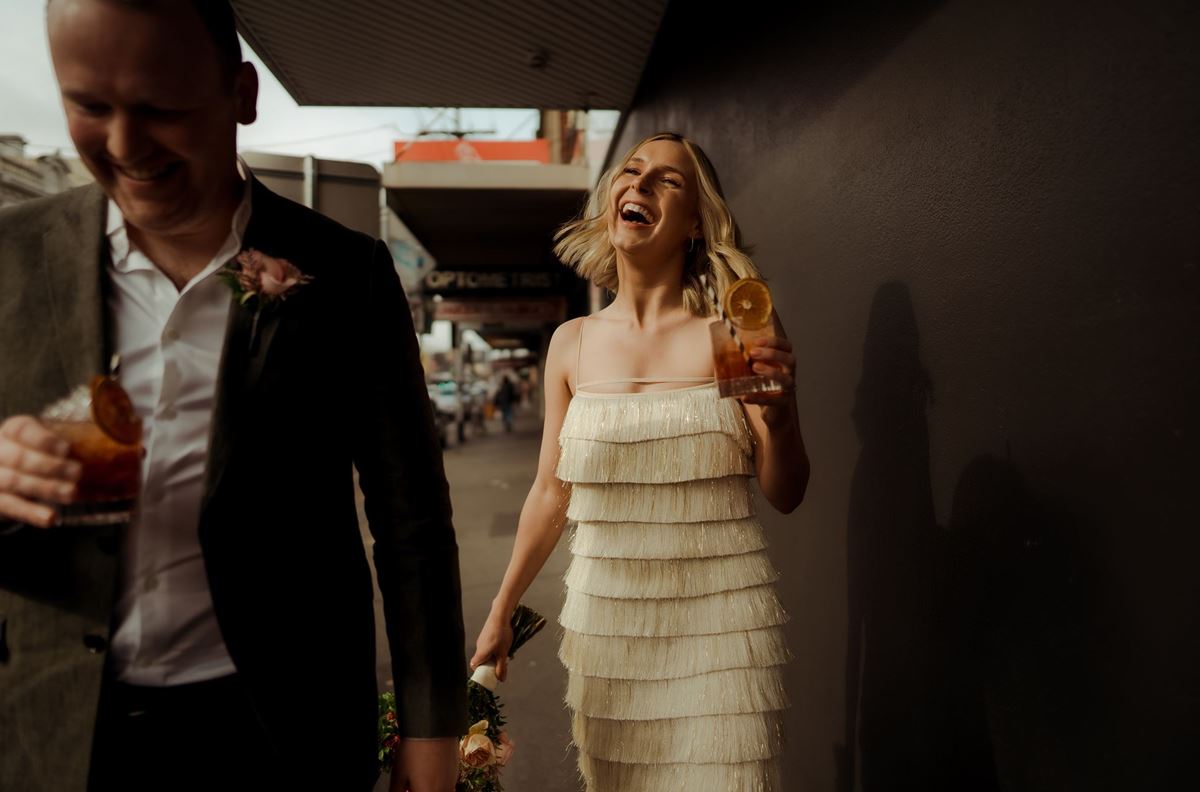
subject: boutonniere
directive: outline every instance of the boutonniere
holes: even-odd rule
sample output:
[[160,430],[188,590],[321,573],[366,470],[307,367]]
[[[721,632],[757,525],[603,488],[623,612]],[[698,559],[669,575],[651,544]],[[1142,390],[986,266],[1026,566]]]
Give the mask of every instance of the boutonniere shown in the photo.
[[239,304],[253,310],[250,346],[253,351],[257,338],[258,320],[264,309],[287,298],[302,286],[312,281],[313,277],[303,273],[292,263],[284,259],[268,256],[252,248],[243,251],[225,266],[222,272],[223,278],[233,291]]

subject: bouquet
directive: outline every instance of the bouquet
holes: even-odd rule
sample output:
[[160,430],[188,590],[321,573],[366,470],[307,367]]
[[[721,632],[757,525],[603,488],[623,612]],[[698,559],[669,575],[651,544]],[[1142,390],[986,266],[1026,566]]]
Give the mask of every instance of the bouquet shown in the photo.
[[[499,778],[500,771],[509,761],[515,747],[502,727],[507,723],[502,713],[503,706],[495,692],[498,682],[492,664],[483,664],[477,668],[467,684],[467,701],[469,720],[472,724],[467,735],[461,738],[459,746],[459,774],[455,792],[504,792]],[[379,698],[379,759],[381,771],[391,771],[395,748],[401,738],[397,728],[395,694],[386,691]],[[512,617],[513,642],[507,654],[511,659],[517,650],[545,626],[547,620],[525,605],[518,605]]]

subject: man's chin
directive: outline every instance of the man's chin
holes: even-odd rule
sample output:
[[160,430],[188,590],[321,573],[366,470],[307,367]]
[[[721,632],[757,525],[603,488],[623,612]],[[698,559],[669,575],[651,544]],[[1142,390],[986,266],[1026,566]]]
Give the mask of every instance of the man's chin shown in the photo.
[[116,195],[114,199],[124,218],[126,224],[135,228],[141,232],[158,235],[168,234],[173,231],[178,231],[185,222],[188,213],[176,203],[167,204],[154,202],[131,200],[127,197]]

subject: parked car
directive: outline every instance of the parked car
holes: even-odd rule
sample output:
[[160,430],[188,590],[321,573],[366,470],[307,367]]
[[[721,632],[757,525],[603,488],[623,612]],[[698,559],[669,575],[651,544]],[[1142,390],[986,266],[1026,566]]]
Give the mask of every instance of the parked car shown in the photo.
[[457,419],[460,400],[457,383],[451,380],[442,380],[427,385],[428,392],[437,410],[447,414],[453,420]]

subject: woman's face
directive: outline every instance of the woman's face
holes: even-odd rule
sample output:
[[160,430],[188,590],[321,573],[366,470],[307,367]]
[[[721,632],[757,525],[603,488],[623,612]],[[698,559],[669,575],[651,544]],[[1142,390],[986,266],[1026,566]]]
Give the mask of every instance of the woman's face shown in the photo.
[[671,140],[655,140],[642,145],[624,166],[613,182],[608,217],[610,240],[618,250],[631,254],[649,254],[669,258],[685,251],[691,237],[700,237],[698,210],[698,186],[691,158],[682,144]]

